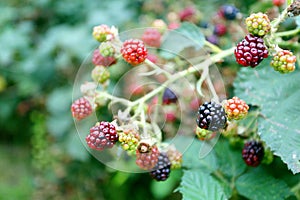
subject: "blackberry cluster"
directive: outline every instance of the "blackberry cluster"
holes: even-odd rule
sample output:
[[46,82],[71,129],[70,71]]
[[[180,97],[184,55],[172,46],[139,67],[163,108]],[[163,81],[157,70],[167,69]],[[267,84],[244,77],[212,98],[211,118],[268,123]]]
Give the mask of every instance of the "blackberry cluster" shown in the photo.
[[244,146],[244,147],[242,151],[242,156],[245,163],[249,166],[255,167],[259,165],[261,162],[264,156],[264,148],[261,142],[255,141],[248,141]]
[[164,181],[168,178],[171,171],[171,163],[167,155],[163,153],[162,153],[158,156],[158,160],[155,166],[151,171],[150,174],[152,178],[158,181]]
[[250,66],[253,68],[257,66],[263,59],[268,57],[268,52],[267,48],[264,44],[264,42],[262,38],[254,36],[250,34],[248,34],[237,46],[234,51],[235,56],[238,63],[246,67]]
[[202,129],[204,129],[212,131],[217,131],[226,127],[226,124],[227,120],[225,112],[222,106],[221,105],[214,102],[206,102],[200,106],[198,111],[198,115],[197,122],[198,126]]
[[112,148],[114,144],[118,141],[118,135],[114,125],[110,124],[112,123],[101,121],[103,122],[98,123],[90,129],[90,133],[86,138],[87,145],[92,149],[98,150],[101,151],[108,148]]

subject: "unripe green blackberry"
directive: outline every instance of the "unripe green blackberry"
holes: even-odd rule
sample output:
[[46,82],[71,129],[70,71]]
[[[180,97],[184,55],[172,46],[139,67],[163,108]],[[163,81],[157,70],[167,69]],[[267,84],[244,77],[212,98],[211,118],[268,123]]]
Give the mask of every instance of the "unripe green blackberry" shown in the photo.
[[140,139],[140,137],[138,131],[134,129],[127,128],[120,132],[119,135],[119,141],[121,144],[122,148],[126,151],[130,152],[131,153],[135,152],[139,143]]
[[92,71],[91,76],[93,80],[97,83],[103,84],[110,78],[110,74],[108,70],[103,66],[95,66],[95,67]]
[[209,130],[204,129],[197,127],[196,126],[196,130],[195,133],[198,139],[203,141],[204,140],[209,140],[213,138],[214,138],[215,134],[216,133]]
[[175,147],[169,147],[167,151],[167,155],[171,163],[171,169],[177,169],[181,168],[182,162],[182,155],[178,150],[177,151]]
[[111,41],[112,40],[116,38],[118,34],[118,30],[113,26],[111,28],[108,26],[104,24],[98,26],[95,26],[93,29],[93,37],[99,42]]
[[287,50],[282,50],[278,52],[277,52],[276,56],[275,54],[271,62],[271,66],[273,67],[275,71],[279,71],[281,73],[289,73],[294,71],[295,69],[296,56],[294,56],[292,52]]
[[243,118],[247,115],[249,107],[245,102],[237,97],[233,97],[232,99],[229,99],[224,102],[224,106],[223,106],[227,115],[228,119],[232,119],[239,120]]
[[255,36],[263,37],[264,36],[269,32],[271,28],[270,21],[267,15],[260,12],[259,13],[255,13],[251,14],[248,18],[247,17],[245,23],[246,21],[247,30],[252,34]]
[[107,57],[111,56],[112,57],[114,56],[116,51],[115,50],[114,46],[110,43],[112,42],[104,42],[99,46],[99,50],[102,56]]

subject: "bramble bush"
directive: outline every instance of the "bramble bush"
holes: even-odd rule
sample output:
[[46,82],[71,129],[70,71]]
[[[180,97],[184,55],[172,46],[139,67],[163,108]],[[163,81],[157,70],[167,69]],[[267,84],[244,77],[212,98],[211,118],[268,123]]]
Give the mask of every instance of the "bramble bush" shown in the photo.
[[0,122],[4,149],[7,142],[19,145],[26,153],[30,147],[32,169],[28,172],[35,176],[21,180],[31,187],[28,191],[3,189],[3,197],[37,199],[123,199],[128,197],[139,199],[300,199],[299,173],[300,169],[300,154],[298,94],[300,22],[299,17],[299,1],[213,1],[209,3],[196,1],[104,1],[100,4],[94,1],[47,1],[32,1],[31,5],[16,1],[2,2],[0,9],[5,13],[0,19],[0,40],[3,47],[0,54],[1,70],[0,82],[1,102]]

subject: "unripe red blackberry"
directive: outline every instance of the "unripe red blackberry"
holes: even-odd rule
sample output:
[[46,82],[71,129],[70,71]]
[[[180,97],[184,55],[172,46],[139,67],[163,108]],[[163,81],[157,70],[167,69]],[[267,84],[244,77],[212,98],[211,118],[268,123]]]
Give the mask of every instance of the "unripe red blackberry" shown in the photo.
[[195,8],[190,6],[191,7],[188,7],[181,11],[179,14],[180,21],[188,21],[192,19],[196,13],[196,12]]
[[148,144],[144,143],[140,143],[136,151],[136,163],[141,169],[148,170],[154,168],[158,160],[158,157],[160,153],[156,145],[151,146]]
[[111,56],[104,57],[100,52],[99,49],[96,49],[93,54],[93,56],[92,61],[94,65],[98,65],[107,66],[105,67],[110,66],[116,63],[117,61],[115,57]]
[[280,7],[281,6],[285,3],[285,0],[273,0],[273,5]]
[[73,117],[77,119],[77,120],[81,120],[92,114],[93,110],[92,106],[89,101],[89,100],[83,97],[82,98],[75,100],[71,106],[71,109]]
[[92,70],[91,75],[92,79],[97,83],[103,84],[110,78],[110,74],[108,70],[103,66],[94,66],[96,67]]
[[226,26],[223,24],[216,24],[214,28],[214,34],[219,35],[217,36],[222,36],[226,34],[227,30]]
[[229,99],[224,102],[224,108],[228,118],[228,119],[232,120],[231,119],[239,120],[243,118],[247,115],[249,108],[249,106],[242,100],[237,97],[233,97],[232,99]]
[[152,169],[151,170],[150,174],[152,178],[158,181],[163,181],[167,180],[171,171],[171,163],[168,157],[165,153],[161,153],[158,158],[158,160],[154,168]]
[[177,101],[177,97],[175,93],[171,90],[168,88],[166,88],[163,94],[163,104],[166,105],[173,103],[176,103]]
[[143,62],[147,58],[148,52],[143,42],[143,41],[136,39],[128,39],[130,40],[126,40],[123,44],[120,51],[125,61],[132,65],[137,65]]
[[152,47],[158,47],[156,48],[160,47],[161,41],[161,34],[157,29],[149,28],[147,29],[146,29],[142,36],[142,39],[146,45],[148,45]]
[[222,106],[221,105],[214,102],[206,102],[200,106],[198,111],[197,124],[200,128],[212,131],[217,131],[226,127],[226,124],[227,120],[225,112]]
[[245,163],[249,166],[255,167],[259,165],[263,159],[264,155],[264,148],[261,142],[255,141],[250,141],[245,144],[243,149],[242,152],[242,156]]
[[110,124],[112,123],[101,121],[103,122],[98,123],[90,129],[90,133],[86,138],[87,145],[92,149],[101,151],[108,148],[112,148],[114,144],[118,141],[118,135],[114,125]]
[[260,12],[259,13],[255,13],[251,14],[248,18],[247,17],[245,22],[246,24],[248,32],[256,36],[262,37],[266,35],[270,30],[271,28],[270,21],[267,15]]
[[275,54],[271,62],[271,66],[273,67],[275,71],[279,71],[281,73],[289,73],[294,71],[295,70],[296,56],[294,56],[292,52],[287,50],[282,50],[278,52],[277,52],[276,56]]
[[238,63],[246,67],[250,66],[253,68],[257,66],[263,59],[268,57],[268,51],[266,47],[262,38],[254,36],[250,34],[248,34],[237,46],[234,51],[237,63]]

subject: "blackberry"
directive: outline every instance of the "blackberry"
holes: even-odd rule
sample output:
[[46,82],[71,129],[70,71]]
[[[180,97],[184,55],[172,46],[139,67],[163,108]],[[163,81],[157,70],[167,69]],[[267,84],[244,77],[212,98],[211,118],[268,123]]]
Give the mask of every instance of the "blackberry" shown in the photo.
[[226,113],[229,120],[233,119],[238,120],[243,118],[247,115],[249,108],[249,106],[242,100],[237,97],[232,97],[234,98],[225,101],[224,104],[224,108]]
[[101,121],[103,122],[98,123],[90,129],[90,133],[86,138],[87,145],[92,149],[98,150],[101,151],[107,148],[112,148],[114,144],[118,141],[118,135],[114,125],[110,124],[112,123]]
[[189,21],[195,16],[196,12],[195,8],[193,7],[187,7],[179,13],[180,22],[181,21]]
[[197,124],[200,128],[212,131],[217,131],[226,127],[226,124],[227,120],[225,112],[222,106],[221,105],[214,102],[206,102],[200,106],[198,112]]
[[107,67],[112,65],[116,63],[117,62],[116,58],[112,56],[108,56],[106,57],[101,54],[99,49],[96,49],[93,54],[93,56],[92,61],[94,65],[100,65],[105,66]]
[[171,171],[171,163],[167,155],[163,153],[161,153],[158,158],[158,161],[155,166],[151,171],[150,174],[152,178],[158,181],[164,181],[168,178]]
[[168,148],[167,152],[166,152],[169,159],[171,163],[171,169],[177,169],[181,168],[182,162],[182,154],[173,146],[172,146]]
[[124,132],[119,133],[119,141],[121,144],[122,148],[126,151],[131,152],[135,152],[137,148],[138,144],[140,140],[140,138],[139,134],[137,130],[133,128],[127,128],[122,131]]
[[248,34],[237,46],[234,51],[237,63],[246,67],[250,66],[253,68],[257,66],[263,59],[268,57],[268,51],[266,47],[262,38],[254,36],[250,34]]
[[218,36],[222,36],[226,34],[227,30],[226,26],[223,24],[216,24],[214,28],[214,34]]
[[93,110],[92,106],[88,100],[86,98],[82,97],[82,98],[75,100],[71,106],[71,109],[73,117],[77,119],[77,120],[81,120],[92,114]]
[[140,143],[137,148],[136,153],[136,163],[140,168],[145,170],[149,170],[155,167],[155,166],[158,161],[159,151],[157,147],[157,146],[153,145],[155,146],[150,147],[150,145],[145,143]]
[[295,69],[296,57],[291,51],[287,50],[282,50],[278,52],[274,56],[270,64],[273,67],[275,71],[279,71],[281,73],[289,73],[294,71]]
[[223,5],[220,9],[220,11],[219,11],[222,17],[223,17],[228,20],[232,20],[236,19],[237,15],[239,12],[239,11],[235,6],[231,5]]
[[259,165],[261,162],[264,156],[264,148],[261,142],[256,141],[252,140],[254,141],[250,141],[245,144],[243,149],[242,152],[242,156],[245,163],[249,166],[255,167]]
[[132,65],[137,65],[143,62],[147,58],[148,52],[145,46],[143,41],[136,39],[128,39],[130,40],[126,40],[123,44],[120,51],[125,61]]
[[102,84],[106,83],[107,79],[108,81],[110,77],[110,72],[103,66],[94,66],[96,67],[92,70],[91,75],[92,79],[97,83]]
[[177,97],[175,93],[171,90],[168,88],[166,88],[163,94],[163,104],[167,105],[172,103],[176,103],[177,101]]
[[156,47],[158,48],[160,46],[161,42],[161,34],[157,29],[149,28],[150,29],[146,29],[142,36],[142,41],[143,39],[144,43],[152,47]]
[[254,13],[249,16],[245,21],[247,28],[248,32],[256,36],[262,37],[266,35],[270,30],[271,28],[270,21],[267,15],[260,12],[258,13]]

